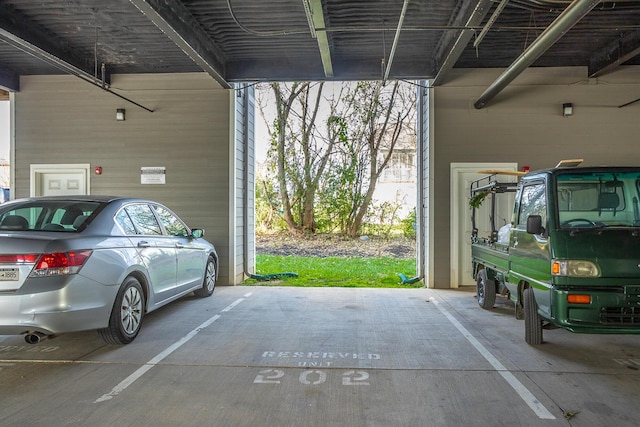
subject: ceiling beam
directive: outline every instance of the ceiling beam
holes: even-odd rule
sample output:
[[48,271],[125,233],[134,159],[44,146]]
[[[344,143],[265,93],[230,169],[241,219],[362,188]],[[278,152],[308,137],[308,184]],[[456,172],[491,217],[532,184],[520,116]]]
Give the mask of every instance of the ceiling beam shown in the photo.
[[509,0],[502,0],[495,9],[491,16],[487,21],[482,29],[475,39],[473,45],[474,48],[477,48],[488,32],[495,23],[499,16],[501,14]]
[[399,41],[400,34],[405,18],[409,0],[404,0],[402,9],[395,33],[394,39],[389,57],[387,61],[383,77],[382,84],[385,85],[388,79],[393,62],[397,45]]
[[333,65],[331,55],[331,51],[328,39],[322,4],[321,0],[302,0],[303,2],[312,37],[316,38],[320,53],[324,71],[325,77],[330,78],[334,77]]
[[588,69],[588,74],[590,78],[598,77],[610,73],[627,61],[640,54],[640,30],[636,30],[611,43],[590,59]]
[[[333,62],[334,75],[333,79],[326,79],[322,70],[320,60],[314,61],[296,61],[283,58],[277,61],[268,59],[258,60],[230,61],[227,65],[228,73],[229,82],[265,81],[299,81],[302,74],[306,80],[349,80],[353,81],[360,80],[380,80],[380,63],[378,58],[370,60],[356,59],[341,60]],[[400,71],[394,72],[393,78],[410,80],[429,79],[433,77],[432,75],[425,75],[425,71],[432,68],[424,61],[399,62],[396,58],[394,62]]]
[[[29,20],[9,6],[0,4],[0,39],[12,46],[67,73],[74,75],[95,84],[99,80],[95,74],[95,62],[92,58],[80,56],[77,49],[58,39],[34,22]],[[105,74],[104,80],[107,84],[109,77]]]
[[224,56],[220,50],[209,37],[184,5],[179,0],[130,0],[144,15],[162,31],[186,54],[199,66],[220,84],[224,89],[230,89],[231,85],[226,80],[224,76],[225,66]]
[[488,13],[493,2],[492,0],[479,0],[472,10],[472,6],[473,2],[468,1],[463,3],[451,25],[456,26],[464,25],[466,29],[459,31],[450,31],[444,32],[435,56],[435,62],[438,68],[434,73],[436,77],[432,80],[432,85],[438,85],[443,83],[447,75],[454,66],[468,44],[475,32],[472,28],[480,26],[482,22]]

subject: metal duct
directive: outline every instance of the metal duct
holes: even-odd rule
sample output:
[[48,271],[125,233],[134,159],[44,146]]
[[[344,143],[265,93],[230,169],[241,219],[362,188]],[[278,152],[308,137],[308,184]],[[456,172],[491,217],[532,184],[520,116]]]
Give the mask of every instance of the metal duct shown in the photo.
[[555,21],[551,23],[539,37],[524,51],[478,99],[474,104],[476,109],[480,109],[486,106],[487,102],[491,100],[529,66],[542,55],[568,31],[593,9],[601,1],[597,0],[575,0],[562,12]]

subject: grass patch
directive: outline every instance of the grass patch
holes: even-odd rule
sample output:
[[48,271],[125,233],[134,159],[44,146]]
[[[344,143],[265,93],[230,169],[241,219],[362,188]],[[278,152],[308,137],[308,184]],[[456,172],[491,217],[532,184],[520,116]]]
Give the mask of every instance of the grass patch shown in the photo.
[[253,278],[245,280],[242,284],[249,285],[311,287],[353,287],[376,288],[413,288],[422,287],[422,283],[404,284],[397,274],[401,273],[409,277],[415,276],[416,266],[416,259],[400,259],[385,257],[374,258],[328,257],[324,258],[316,257],[282,256],[260,254],[256,255],[256,265],[257,275],[265,276],[288,272],[296,273],[298,277],[280,277],[273,280],[258,280]]

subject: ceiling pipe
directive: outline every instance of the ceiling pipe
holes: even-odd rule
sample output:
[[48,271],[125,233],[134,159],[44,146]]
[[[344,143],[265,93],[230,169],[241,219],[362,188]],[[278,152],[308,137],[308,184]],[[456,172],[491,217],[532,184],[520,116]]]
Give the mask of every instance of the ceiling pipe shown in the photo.
[[474,104],[475,109],[482,108],[511,82],[542,55],[568,31],[593,9],[601,1],[597,0],[575,0],[568,6],[518,58],[502,73],[494,83],[490,85]]
[[395,54],[395,52],[399,39],[400,34],[406,14],[407,9],[409,0],[404,0],[403,6],[397,27],[392,47],[390,53],[383,79],[382,84],[385,85],[388,79]]

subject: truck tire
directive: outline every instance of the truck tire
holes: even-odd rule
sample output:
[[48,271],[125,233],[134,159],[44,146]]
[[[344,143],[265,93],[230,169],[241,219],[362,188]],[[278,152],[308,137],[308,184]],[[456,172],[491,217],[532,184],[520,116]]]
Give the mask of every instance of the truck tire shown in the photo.
[[543,336],[542,321],[537,311],[537,306],[532,288],[528,288],[524,290],[523,297],[524,302],[525,332],[525,341],[530,345],[540,345],[543,341]]
[[496,296],[496,286],[495,281],[487,279],[487,277],[485,269],[482,269],[478,272],[476,281],[477,289],[477,300],[479,305],[484,309],[490,309],[494,307]]

